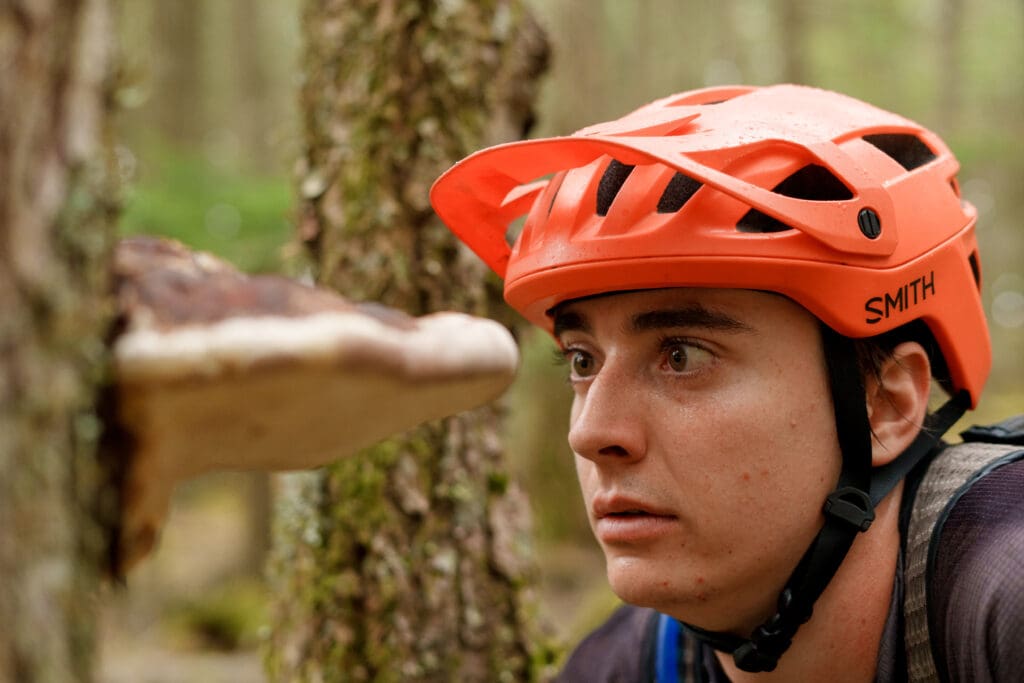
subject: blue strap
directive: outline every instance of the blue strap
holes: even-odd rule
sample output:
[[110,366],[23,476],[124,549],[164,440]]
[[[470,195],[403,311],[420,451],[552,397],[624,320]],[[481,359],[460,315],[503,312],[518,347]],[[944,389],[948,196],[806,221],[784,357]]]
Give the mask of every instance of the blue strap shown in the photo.
[[657,683],[679,683],[678,665],[679,655],[679,640],[681,625],[676,619],[664,614],[660,614],[657,633],[657,643],[655,669]]

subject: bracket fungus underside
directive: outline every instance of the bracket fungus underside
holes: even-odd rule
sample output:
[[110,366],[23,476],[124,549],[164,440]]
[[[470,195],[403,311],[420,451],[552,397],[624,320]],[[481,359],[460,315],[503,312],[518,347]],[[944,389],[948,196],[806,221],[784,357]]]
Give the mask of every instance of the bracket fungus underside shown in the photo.
[[354,304],[333,293],[278,276],[248,276],[209,254],[192,252],[179,243],[148,237],[123,239],[116,251],[115,272],[120,323],[113,342],[117,420],[128,445],[119,549],[120,569],[127,569],[150,551],[166,515],[174,485],[188,478],[214,470],[291,470],[318,467],[420,423],[479,406],[499,396],[511,384],[518,362],[518,351],[509,331],[494,321],[446,311],[417,318],[374,304]]

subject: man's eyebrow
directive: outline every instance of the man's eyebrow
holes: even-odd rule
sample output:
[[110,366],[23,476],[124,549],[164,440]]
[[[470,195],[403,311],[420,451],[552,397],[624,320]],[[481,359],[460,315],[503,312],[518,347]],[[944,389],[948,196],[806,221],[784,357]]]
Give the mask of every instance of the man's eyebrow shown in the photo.
[[558,312],[554,318],[553,335],[557,338],[566,331],[575,331],[590,332],[590,326],[586,318],[578,313],[572,311]]
[[681,308],[662,309],[643,312],[633,316],[631,323],[631,329],[636,332],[668,328],[700,328],[731,332],[743,332],[750,333],[755,331],[753,327],[722,312],[712,310],[699,305],[694,305]]
[[[677,308],[670,308],[647,311],[634,315],[630,322],[630,331],[637,332],[668,328],[701,328],[732,332],[743,332],[750,333],[756,331],[753,327],[722,312],[712,310],[698,304]],[[556,313],[552,332],[556,338],[568,331],[592,332],[590,324],[585,315],[570,310]]]

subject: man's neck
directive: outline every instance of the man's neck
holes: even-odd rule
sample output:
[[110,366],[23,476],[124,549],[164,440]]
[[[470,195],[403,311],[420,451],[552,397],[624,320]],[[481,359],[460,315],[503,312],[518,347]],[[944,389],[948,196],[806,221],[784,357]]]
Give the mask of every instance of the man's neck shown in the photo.
[[780,660],[777,669],[770,673],[753,674],[736,669],[730,654],[718,652],[714,653],[732,682],[810,681],[825,680],[850,683],[873,680],[879,648],[890,605],[900,543],[898,521],[902,484],[883,500],[876,510],[876,518],[870,530],[857,538],[836,575],[815,605],[813,618],[798,631],[791,646]]

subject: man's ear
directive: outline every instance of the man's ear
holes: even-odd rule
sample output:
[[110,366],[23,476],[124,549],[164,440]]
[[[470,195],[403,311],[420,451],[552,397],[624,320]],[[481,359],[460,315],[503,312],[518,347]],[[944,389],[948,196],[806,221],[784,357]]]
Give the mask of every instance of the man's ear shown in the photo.
[[930,363],[924,348],[916,342],[906,342],[895,347],[891,356],[883,364],[877,377],[866,377],[866,392],[867,408],[872,434],[872,465],[876,467],[887,464],[905,450],[919,433],[927,410],[930,388]]

